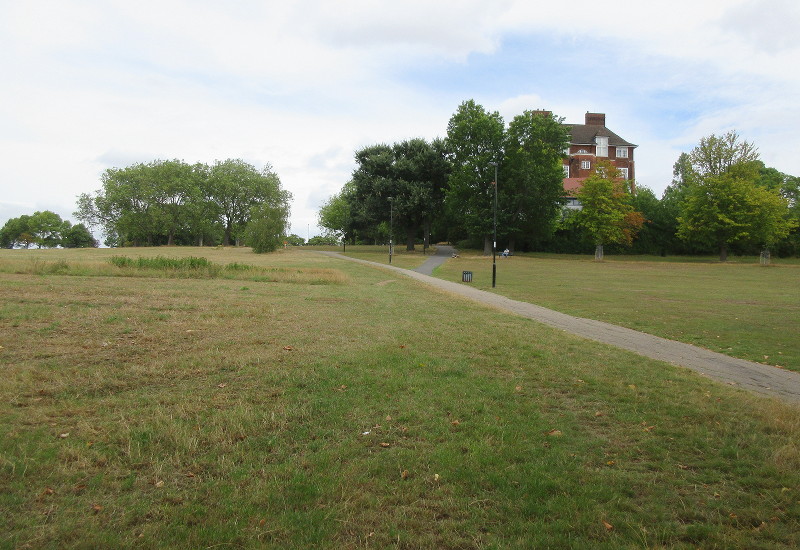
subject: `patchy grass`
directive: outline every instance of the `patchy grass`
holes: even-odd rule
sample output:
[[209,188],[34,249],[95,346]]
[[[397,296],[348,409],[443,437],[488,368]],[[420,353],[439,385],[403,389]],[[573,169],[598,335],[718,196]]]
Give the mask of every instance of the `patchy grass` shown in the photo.
[[[321,256],[296,252],[242,257],[235,251],[208,251],[214,261],[253,263],[265,268],[334,269],[347,275],[344,284],[321,285],[206,279],[0,274],[0,483],[0,547],[73,548],[77,547],[484,548],[572,547],[577,548],[796,548],[800,541],[800,410],[715,383],[691,372],[578,338],[444,294],[388,272]],[[80,260],[66,255],[67,264],[101,261],[89,255]]]
[[658,258],[629,257],[597,262],[586,256],[527,255],[497,260],[497,287],[491,290],[492,258],[471,254],[463,254],[439,268],[435,275],[450,280],[460,280],[463,269],[474,271],[472,285],[519,300],[536,304],[573,315],[605,321],[749,360],[800,371],[800,264],[789,262],[762,268],[757,262],[738,263],[662,261]]

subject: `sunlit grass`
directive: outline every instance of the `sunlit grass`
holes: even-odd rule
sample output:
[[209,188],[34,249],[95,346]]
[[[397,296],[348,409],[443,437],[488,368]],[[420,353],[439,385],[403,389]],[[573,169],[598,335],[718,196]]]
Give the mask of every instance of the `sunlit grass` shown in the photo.
[[[344,273],[345,281],[335,285],[291,284],[237,280],[0,273],[0,493],[0,548],[216,547],[337,548],[796,548],[800,543],[800,410],[737,390],[674,367],[591,342],[443,294],[388,271],[301,251],[259,256],[209,250],[209,261],[298,270],[329,269]],[[97,250],[98,258],[65,256],[67,264],[106,263],[111,254]]]
[[737,263],[663,261],[659,258],[630,257],[596,262],[589,256],[526,255],[497,260],[497,286],[491,289],[492,258],[468,253],[443,265],[434,275],[451,280],[461,280],[462,270],[473,270],[473,286],[574,315],[605,321],[758,362],[781,366],[800,371],[800,267],[797,263],[777,263],[772,267],[762,267],[757,262]]

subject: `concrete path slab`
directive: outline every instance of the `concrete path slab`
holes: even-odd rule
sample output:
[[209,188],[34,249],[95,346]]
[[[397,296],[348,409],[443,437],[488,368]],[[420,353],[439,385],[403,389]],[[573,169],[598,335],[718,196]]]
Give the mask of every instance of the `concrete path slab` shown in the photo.
[[447,281],[430,276],[434,268],[451,257],[453,251],[451,247],[439,247],[438,253],[414,271],[369,261],[347,257],[335,252],[319,252],[329,255],[393,271],[454,294],[537,321],[582,337],[616,346],[650,358],[686,367],[714,379],[793,404],[800,404],[800,374],[773,366],[764,365],[732,357],[695,346],[674,341],[626,328],[599,321],[572,316],[529,303],[514,300],[458,282]]

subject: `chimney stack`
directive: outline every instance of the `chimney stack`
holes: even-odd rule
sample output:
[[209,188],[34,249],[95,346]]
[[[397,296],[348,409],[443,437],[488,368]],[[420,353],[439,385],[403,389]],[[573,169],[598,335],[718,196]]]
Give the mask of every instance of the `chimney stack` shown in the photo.
[[593,113],[587,112],[585,115],[585,125],[605,126],[605,113]]

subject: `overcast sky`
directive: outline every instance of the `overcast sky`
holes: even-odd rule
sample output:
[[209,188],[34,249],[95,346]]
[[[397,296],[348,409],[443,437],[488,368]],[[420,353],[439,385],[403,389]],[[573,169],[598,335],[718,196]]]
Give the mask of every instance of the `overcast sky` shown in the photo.
[[75,196],[98,189],[104,169],[159,159],[181,159],[190,163],[241,158],[260,168],[269,162],[292,195],[292,233],[315,236],[318,207],[347,182],[354,168],[353,151],[365,145],[444,136],[448,120],[461,102],[472,98],[507,121],[527,109],[547,109],[573,123],[582,123],[586,111],[606,113],[607,127],[638,147],[635,154],[637,183],[661,194],[671,180],[673,162],[703,136],[733,129],[758,146],[763,162],[787,173],[800,176],[800,79],[799,2],[792,0],[593,1],[547,2],[524,0],[401,1],[145,0],[0,0],[0,221],[47,208],[74,222]]

